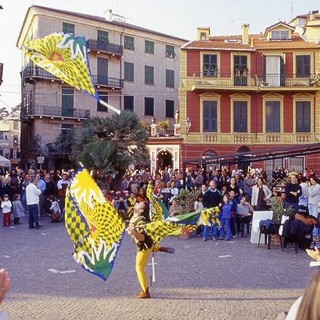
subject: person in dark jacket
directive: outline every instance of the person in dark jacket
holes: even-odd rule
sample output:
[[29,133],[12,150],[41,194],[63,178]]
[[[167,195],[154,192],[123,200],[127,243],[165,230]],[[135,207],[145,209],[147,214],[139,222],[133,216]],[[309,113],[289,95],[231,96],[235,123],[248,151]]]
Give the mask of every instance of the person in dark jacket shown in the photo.
[[299,203],[299,199],[302,194],[302,189],[299,183],[296,175],[292,175],[290,179],[290,181],[287,185],[285,191],[286,198],[285,203],[285,207],[286,209],[290,207],[290,206],[294,208],[295,212],[298,212]]

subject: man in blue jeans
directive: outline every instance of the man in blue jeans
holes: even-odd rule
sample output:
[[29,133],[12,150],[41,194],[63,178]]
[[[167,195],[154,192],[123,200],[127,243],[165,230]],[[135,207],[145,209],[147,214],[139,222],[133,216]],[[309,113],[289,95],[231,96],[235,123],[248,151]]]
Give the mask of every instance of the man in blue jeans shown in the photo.
[[29,225],[29,229],[35,228],[38,229],[42,227],[39,223],[39,204],[41,192],[41,189],[37,186],[38,182],[36,177],[31,178],[31,182],[27,185],[26,190],[26,200],[28,208],[29,215],[28,219]]
[[[220,204],[222,200],[220,191],[217,189],[217,185],[216,181],[212,180],[211,180],[209,184],[209,187],[205,192],[203,196],[203,205],[204,209],[206,209],[216,207]],[[215,226],[204,226],[203,229],[202,241],[207,241],[209,238],[211,229],[218,228]],[[212,230],[212,236],[214,241],[217,236],[217,230]]]

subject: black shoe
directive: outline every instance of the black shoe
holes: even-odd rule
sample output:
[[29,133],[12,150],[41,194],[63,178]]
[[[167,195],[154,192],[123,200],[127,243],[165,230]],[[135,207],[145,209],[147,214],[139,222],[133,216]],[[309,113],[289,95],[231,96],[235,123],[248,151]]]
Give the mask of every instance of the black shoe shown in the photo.
[[44,227],[42,225],[38,225],[37,227],[36,225],[36,229],[39,229]]

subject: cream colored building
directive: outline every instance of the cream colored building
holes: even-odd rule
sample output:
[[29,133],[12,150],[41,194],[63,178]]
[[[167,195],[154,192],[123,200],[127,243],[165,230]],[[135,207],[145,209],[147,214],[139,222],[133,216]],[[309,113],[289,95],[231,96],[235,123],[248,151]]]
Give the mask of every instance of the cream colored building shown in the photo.
[[10,160],[11,166],[15,166],[19,163],[20,159],[20,123],[19,116],[11,114],[4,119],[0,120],[0,155]]
[[[139,117],[151,122],[154,117],[158,121],[167,119],[174,123],[174,116],[178,106],[178,92],[180,77],[180,48],[187,40],[168,35],[133,25],[127,23],[123,17],[113,14],[111,10],[107,10],[104,17],[100,17],[38,6],[31,6],[27,12],[17,42],[17,47],[22,48],[25,40],[41,38],[52,33],[58,32],[71,33],[84,36],[88,41],[89,62],[93,81],[101,97],[116,108],[135,112]],[[77,126],[84,120],[96,116],[105,117],[112,113],[90,96],[75,90],[45,71],[35,65],[22,53],[22,91],[23,95],[21,112],[22,118],[22,144],[27,146],[34,136],[39,136],[41,140],[41,149],[38,153],[45,155],[47,167],[60,167],[62,159],[58,155],[60,150],[52,150],[52,144],[56,137],[65,131]],[[36,159],[24,159],[31,163]]]

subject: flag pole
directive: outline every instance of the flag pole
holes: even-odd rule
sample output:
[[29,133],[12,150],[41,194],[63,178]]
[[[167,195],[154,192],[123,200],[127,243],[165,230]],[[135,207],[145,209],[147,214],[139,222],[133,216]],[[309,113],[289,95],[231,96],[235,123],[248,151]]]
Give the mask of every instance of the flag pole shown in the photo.
[[118,109],[111,105],[100,99],[99,98],[99,103],[100,103],[109,109],[110,109],[118,114],[122,113],[120,112],[122,111]]
[[155,259],[154,252],[152,252],[152,282],[154,283],[156,281],[155,270]]

